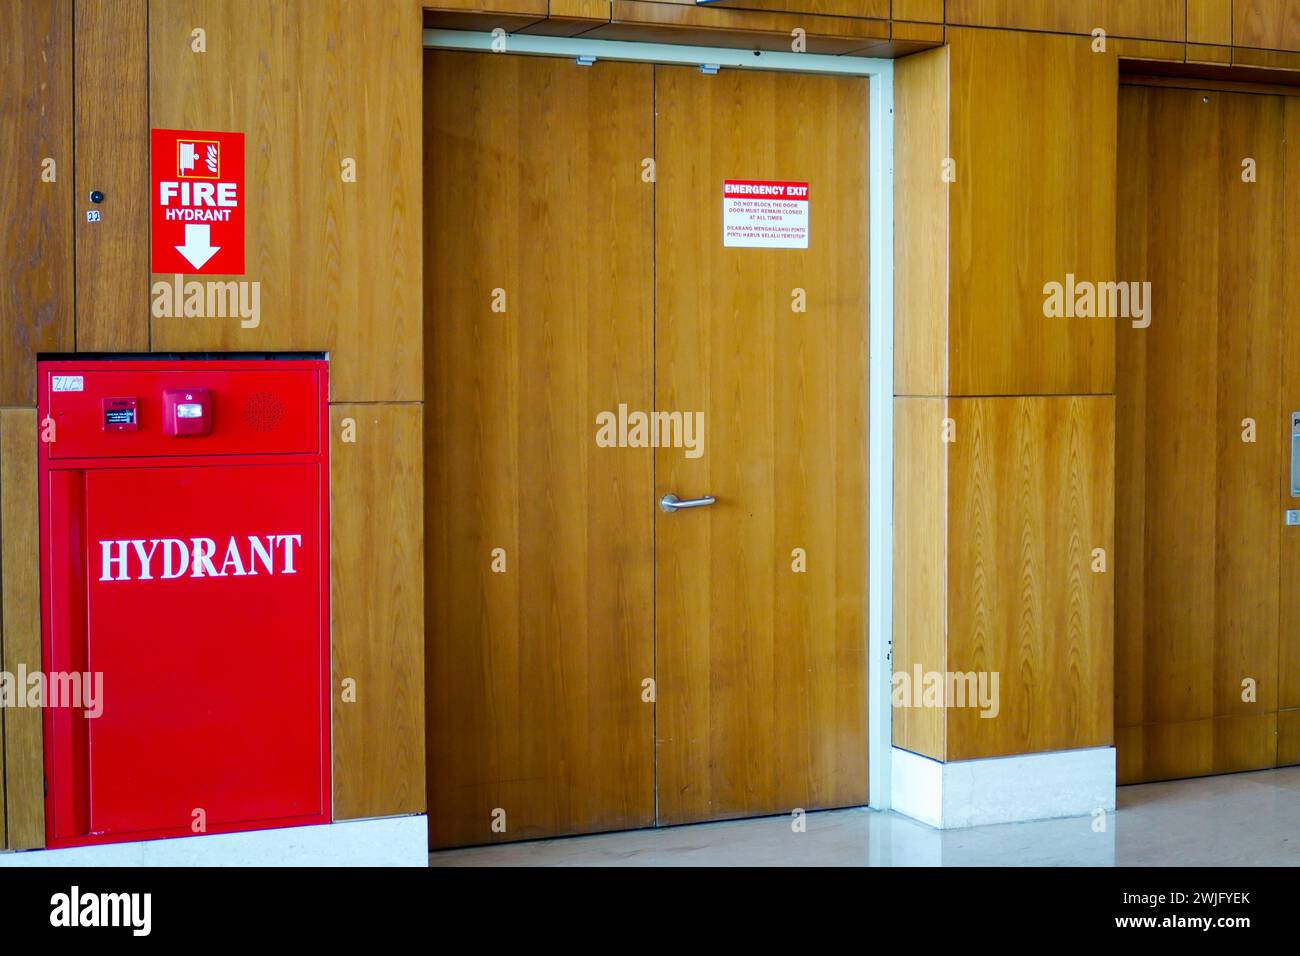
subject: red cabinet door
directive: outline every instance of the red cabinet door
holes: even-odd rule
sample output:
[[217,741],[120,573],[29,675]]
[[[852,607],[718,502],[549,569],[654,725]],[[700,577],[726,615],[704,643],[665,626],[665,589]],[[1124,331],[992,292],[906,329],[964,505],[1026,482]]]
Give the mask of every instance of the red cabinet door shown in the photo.
[[62,779],[86,781],[87,794],[81,807],[74,792],[56,828],[60,837],[184,833],[323,819],[326,809],[324,756],[328,742],[323,694],[327,663],[322,652],[320,464],[309,462],[107,469],[82,472],[81,482],[64,478],[52,489],[53,511],[83,509],[80,532],[66,537],[83,555],[68,555],[73,609],[77,586],[84,587],[85,628],[76,626],[75,613],[56,623],[54,668],[102,675],[100,698],[89,713],[59,710],[66,732],[53,735]]

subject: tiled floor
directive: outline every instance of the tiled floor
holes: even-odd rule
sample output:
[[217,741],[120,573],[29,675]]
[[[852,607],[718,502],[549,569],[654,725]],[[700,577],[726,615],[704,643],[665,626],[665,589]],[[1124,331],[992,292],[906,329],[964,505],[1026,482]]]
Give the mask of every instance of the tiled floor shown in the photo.
[[1121,865],[1300,865],[1300,767],[1119,788],[1117,813],[1107,817],[1105,832],[1094,832],[1093,820],[1086,817],[945,831],[938,831],[895,814],[856,809],[808,814],[804,833],[794,833],[788,816],[637,831],[438,852],[430,855],[431,866],[650,866],[673,865],[910,866]]

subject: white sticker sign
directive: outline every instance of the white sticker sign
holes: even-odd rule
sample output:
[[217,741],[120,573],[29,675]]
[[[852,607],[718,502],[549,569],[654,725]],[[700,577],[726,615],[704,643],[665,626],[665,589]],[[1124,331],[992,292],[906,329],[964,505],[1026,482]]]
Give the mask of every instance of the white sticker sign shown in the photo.
[[724,184],[723,205],[723,240],[726,247],[808,248],[809,222],[809,188],[807,182],[726,180]]
[[52,391],[57,392],[82,392],[84,389],[84,377],[80,375],[52,375]]

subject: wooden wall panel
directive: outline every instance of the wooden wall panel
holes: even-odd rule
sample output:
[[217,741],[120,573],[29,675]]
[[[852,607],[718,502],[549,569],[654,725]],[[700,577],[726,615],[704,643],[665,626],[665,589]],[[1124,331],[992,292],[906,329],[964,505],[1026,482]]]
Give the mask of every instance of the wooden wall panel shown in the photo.
[[[1300,410],[1300,269],[1296,265],[1300,260],[1300,98],[1287,96],[1284,100],[1284,135],[1286,142],[1285,187],[1282,194],[1283,246],[1281,257],[1284,273],[1280,322],[1283,346],[1281,412],[1276,428],[1282,444],[1284,463],[1277,477],[1280,509],[1300,508],[1300,499],[1291,498],[1287,473],[1289,462],[1289,414]],[[1300,589],[1293,584],[1300,580],[1300,528],[1283,528],[1281,538],[1281,587],[1280,604],[1279,688],[1278,704],[1281,709],[1300,708]],[[1283,722],[1283,727],[1294,727],[1300,732],[1300,725]]]
[[[0,72],[5,78],[0,88],[0,221],[5,224],[0,236],[0,405],[35,405],[35,355],[43,351],[70,351],[73,347],[73,199],[74,177],[72,141],[72,0],[50,0],[36,4],[27,0],[0,0]],[[54,160],[55,182],[42,181],[45,159]]]
[[944,0],[892,0],[890,15],[894,20],[940,23],[944,22]]
[[1117,782],[1121,785],[1143,782],[1263,769],[1275,766],[1278,747],[1278,713],[1248,716],[1223,717],[1168,724],[1150,724],[1116,728]]
[[[150,110],[152,126],[244,131],[247,139],[247,279],[261,281],[261,324],[245,330],[236,318],[153,318],[152,347],[156,350],[330,350],[332,400],[420,400],[421,394],[420,9],[409,0],[152,0],[150,8]],[[191,30],[206,29],[207,53],[191,52]],[[344,183],[341,164],[346,157],[356,159],[357,182]]]
[[[1123,518],[1117,581],[1117,719],[1121,727],[1143,727],[1124,737],[1138,752],[1120,755],[1126,781],[1255,768],[1274,739],[1279,692],[1279,565],[1289,529],[1282,529],[1278,491],[1285,472],[1281,440],[1288,424],[1281,400],[1283,263],[1283,97],[1124,86],[1121,91],[1124,136],[1120,190],[1122,271],[1153,283],[1152,325],[1144,330],[1119,323],[1118,512]],[[1241,161],[1249,156],[1258,162],[1258,182],[1243,183]],[[1255,700],[1243,700],[1242,682],[1249,677],[1258,684]],[[1242,441],[1247,418],[1256,422],[1257,441]]]
[[438,11],[476,13],[490,12],[542,18],[548,14],[548,0],[424,0],[422,6],[431,12]]
[[[946,671],[947,653],[948,496],[947,447],[943,440],[943,421],[947,414],[947,401],[940,398],[907,398],[894,401],[894,614],[893,671],[912,688],[917,666],[922,674]],[[938,707],[893,707],[893,745],[940,760],[945,759],[945,713]]]
[[[721,0],[710,5],[720,9],[737,8],[762,11],[822,15],[852,18],[886,20],[890,19],[890,0]],[[693,6],[696,0],[666,0]]]
[[1183,63],[1187,57],[1188,47],[1182,43],[1163,41],[1122,38],[1116,38],[1109,42],[1108,49],[1118,57],[1128,59],[1165,61]]
[[951,29],[951,151],[956,163],[956,180],[951,186],[949,393],[956,395],[1004,394],[1107,393],[1114,388],[1114,323],[1104,319],[1044,317],[1044,283],[1066,281],[1067,273],[1089,281],[1108,281],[1114,276],[1115,157],[1117,64],[1113,54],[1094,54],[1085,39],[985,30]]
[[895,300],[894,385],[897,395],[942,395],[948,392],[948,357],[949,185],[943,179],[943,162],[952,155],[949,142],[949,49],[926,51],[897,61],[895,75],[895,253],[894,290]]
[[1187,44],[1185,58],[1186,63],[1209,64],[1227,66],[1231,64],[1233,51],[1231,47],[1202,44]]
[[845,54],[889,40],[890,26],[888,21],[763,10],[716,9],[713,5],[700,6],[650,0],[613,0],[612,22],[583,34],[587,38],[633,40],[648,42],[683,43],[789,52],[791,47],[791,32],[796,28],[805,29],[807,37],[807,53]]
[[1187,43],[1193,43],[1227,45],[1232,43],[1233,0],[1186,0],[1187,22]]
[[1081,34],[1088,34],[1095,28],[1103,28],[1108,35],[1181,41],[1185,40],[1185,0],[1012,0],[946,0],[946,19],[951,24]]
[[[596,414],[625,402],[631,410],[653,408],[653,188],[640,180],[642,159],[655,155],[652,66],[607,62],[586,71],[558,59],[438,52],[427,55],[426,438],[428,777],[431,843],[436,846],[534,838],[559,833],[646,826],[654,822],[654,705],[642,700],[642,680],[653,676],[653,459],[650,449],[597,447]],[[495,808],[505,811],[505,833],[491,830]],[[504,571],[490,571],[496,548],[504,549]],[[504,312],[492,310],[495,288],[504,291]]]
[[[556,24],[563,23],[563,11],[568,4],[560,3],[555,22],[548,19],[548,0],[424,0],[423,24],[427,28],[468,30],[490,32],[498,28],[511,32],[530,32],[530,26],[544,27],[544,32],[565,32],[555,29]],[[606,11],[604,19],[608,19],[609,0],[604,0]]]
[[[76,336],[78,351],[148,351],[149,341],[150,172],[148,98],[148,0],[75,0],[75,72],[77,92],[75,99],[76,177],[75,197],[76,275]],[[92,190],[101,190],[107,198],[96,206],[87,199]],[[100,222],[87,222],[86,212],[93,209],[102,213]]]
[[1300,51],[1300,0],[1233,0],[1232,32],[1234,44],[1243,47]]
[[[696,0],[550,0],[434,0],[425,14],[426,26],[487,31],[498,25],[512,32],[570,36],[585,32],[594,24],[612,20],[596,36],[653,42],[679,42],[788,50],[790,29],[801,19],[818,49],[809,52],[846,52],[837,37],[853,29],[852,22],[874,24],[892,39],[875,39],[857,55],[896,57],[943,43],[943,34],[910,35],[909,26],[936,24],[1088,36],[1099,27],[1115,42],[1110,52],[1137,59],[1185,60],[1184,44],[1235,46],[1241,63],[1288,69],[1285,61],[1256,62],[1251,54],[1266,51],[1300,51],[1300,0],[782,0],[727,0],[696,10]],[[1196,62],[1221,62],[1202,52]],[[845,21],[836,29],[833,19]]]
[[[424,749],[423,590],[419,569],[423,566],[422,408],[419,404],[332,404],[331,409],[331,577],[334,818],[341,819],[419,812],[425,809]],[[345,702],[340,695],[341,681],[350,678],[356,681],[356,702]],[[355,442],[342,441],[344,421],[355,422]]]
[[592,22],[608,21],[611,10],[611,0],[549,0],[548,17],[560,23],[570,23],[570,29],[560,28],[553,32],[563,35],[570,35],[585,31]]
[[1291,710],[1283,710],[1278,713],[1276,765],[1280,767],[1300,765],[1300,708]]
[[[42,662],[39,573],[37,465],[37,426],[35,409],[0,409],[0,570],[4,573],[0,597],[0,632],[3,636],[0,669],[14,673],[24,666],[29,674],[40,670]],[[14,850],[45,846],[42,711],[23,707],[3,710],[5,815],[7,847]]]
[[948,445],[948,669],[954,672],[999,672],[1000,711],[995,718],[981,717],[978,708],[949,708],[946,756],[950,760],[1108,745],[1113,739],[1113,575],[1092,571],[1094,547],[1113,554],[1114,402],[1111,397],[1016,397],[950,400],[948,413],[956,425],[956,440]]

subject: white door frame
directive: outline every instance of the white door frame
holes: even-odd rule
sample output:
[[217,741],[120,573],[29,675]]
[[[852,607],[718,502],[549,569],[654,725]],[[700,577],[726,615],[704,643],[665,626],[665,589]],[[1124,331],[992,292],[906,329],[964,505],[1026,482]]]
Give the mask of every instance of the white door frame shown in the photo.
[[423,35],[424,48],[583,59],[584,65],[602,60],[688,65],[717,69],[781,71],[859,76],[869,78],[870,112],[869,179],[870,212],[869,437],[869,576],[868,584],[869,724],[869,804],[876,809],[890,808],[892,731],[893,419],[893,287],[894,265],[893,242],[893,61],[887,59],[544,36],[490,32],[426,29]]

